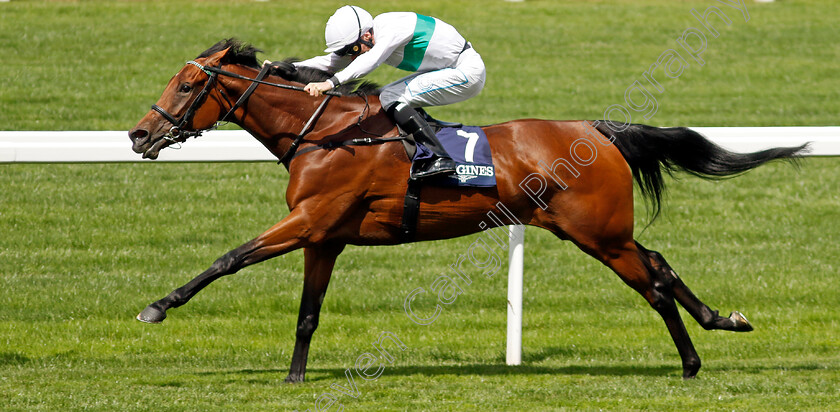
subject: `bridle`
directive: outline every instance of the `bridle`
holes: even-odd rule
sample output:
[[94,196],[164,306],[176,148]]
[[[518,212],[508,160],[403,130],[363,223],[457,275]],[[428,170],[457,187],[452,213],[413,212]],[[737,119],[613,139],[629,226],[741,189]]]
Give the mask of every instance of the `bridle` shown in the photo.
[[[152,105],[151,109],[158,113],[167,121],[173,125],[163,138],[173,143],[185,142],[187,138],[201,136],[203,132],[215,129],[219,123],[225,122],[247,101],[258,85],[263,84],[275,87],[305,92],[304,88],[297,86],[268,82],[263,80],[272,66],[265,64],[255,79],[220,69],[221,65],[217,67],[205,66],[194,61],[189,61],[185,64],[196,66],[210,77],[202,89],[181,117],[177,118],[158,105]],[[219,91],[230,107],[227,113],[218,120],[214,125],[209,128],[198,130],[185,128],[191,121],[199,107],[203,104],[220,75],[253,82],[243,95],[233,104],[221,88]],[[336,92],[326,91],[326,96],[293,141],[290,147],[277,163],[282,163],[287,166],[305,135],[309,133],[311,128],[323,112],[329,100],[334,96],[342,95]]]
[[197,67],[208,75],[209,79],[203,88],[187,109],[180,119],[171,114],[161,107],[154,103],[150,108],[158,113],[173,125],[163,138],[172,142],[177,143],[185,141],[187,138],[200,136],[203,132],[210,129],[200,130],[184,130],[184,127],[191,121],[197,110],[203,103],[213,86],[217,78],[217,74],[208,70],[202,65],[194,61],[189,61],[185,64],[190,64]]

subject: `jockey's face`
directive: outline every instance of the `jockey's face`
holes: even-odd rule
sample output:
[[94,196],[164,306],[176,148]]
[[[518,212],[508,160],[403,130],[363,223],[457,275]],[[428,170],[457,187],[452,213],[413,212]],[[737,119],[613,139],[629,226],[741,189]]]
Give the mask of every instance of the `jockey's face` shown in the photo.
[[[375,45],[375,41],[373,33],[370,30],[362,35],[361,39]],[[360,55],[368,51],[372,48],[365,43],[360,43],[360,52],[356,55],[352,56],[352,60],[354,60]]]
[[368,31],[361,36],[356,42],[349,44],[334,52],[337,55],[342,57],[347,56],[351,56],[351,60],[355,60],[355,58],[371,49],[374,42],[372,33]]

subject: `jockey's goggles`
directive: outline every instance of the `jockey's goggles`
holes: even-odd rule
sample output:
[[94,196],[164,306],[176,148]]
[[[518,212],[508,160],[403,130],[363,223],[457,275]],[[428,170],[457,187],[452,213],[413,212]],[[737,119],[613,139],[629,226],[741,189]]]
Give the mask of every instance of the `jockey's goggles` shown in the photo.
[[334,52],[337,55],[343,57],[348,55],[355,56],[359,55],[361,52],[361,44],[360,40],[350,44]]
[[[343,57],[348,55],[353,56],[357,56],[361,53],[362,49],[362,45],[366,45],[372,48],[374,43],[364,40],[360,37],[354,42],[349,44],[334,52],[337,56]],[[373,30],[368,30],[371,32]]]

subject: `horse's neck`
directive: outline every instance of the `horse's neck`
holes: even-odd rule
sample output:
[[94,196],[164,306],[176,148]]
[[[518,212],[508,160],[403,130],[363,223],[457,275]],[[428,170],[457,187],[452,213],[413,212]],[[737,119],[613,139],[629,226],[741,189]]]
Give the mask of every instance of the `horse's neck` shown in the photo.
[[[253,135],[278,157],[285,153],[297,135],[306,132],[306,140],[317,141],[340,139],[347,135],[351,138],[362,137],[374,137],[392,134],[395,128],[382,110],[377,96],[355,97],[332,97],[321,113],[313,118],[324,98],[313,98],[304,92],[262,85],[253,92],[242,110],[244,117],[234,116],[238,125]],[[227,87],[232,99],[238,99],[251,84],[246,81],[236,81]],[[256,71],[248,68],[241,68],[238,73],[251,78],[256,76]],[[303,130],[311,118],[313,122],[306,131]],[[267,81],[282,81],[275,77]]]
[[[233,116],[234,122],[262,140],[267,139],[283,134],[283,131],[290,133],[294,126],[302,127],[306,120],[302,118],[306,110],[303,98],[306,94],[300,91],[287,90],[267,85],[259,85]],[[231,102],[237,101],[253,83],[238,79],[230,79],[224,86]],[[226,66],[225,69],[248,78],[255,78],[257,74],[257,69],[236,65]],[[276,77],[271,77],[264,80],[269,82],[288,83]]]

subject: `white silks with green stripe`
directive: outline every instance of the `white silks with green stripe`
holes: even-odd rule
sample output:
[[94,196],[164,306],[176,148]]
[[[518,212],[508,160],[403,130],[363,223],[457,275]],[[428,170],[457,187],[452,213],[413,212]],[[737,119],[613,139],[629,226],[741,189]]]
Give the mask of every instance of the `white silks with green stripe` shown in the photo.
[[339,56],[334,53],[315,57],[295,64],[297,66],[312,67],[335,74],[334,79],[341,83],[360,78],[370,73],[380,65],[385,64],[415,73],[403,79],[383,87],[380,96],[383,107],[400,99],[415,107],[448,104],[464,100],[477,94],[483,88],[485,73],[483,61],[474,49],[465,50],[468,41],[451,25],[439,19],[410,12],[390,12],[377,15],[373,21],[373,47],[354,58],[350,56]]
[[414,34],[405,46],[403,50],[403,59],[397,67],[397,68],[408,71],[417,71],[420,67],[435,29],[436,23],[434,18],[418,14],[414,30]]
[[342,83],[365,76],[381,64],[385,64],[412,72],[436,70],[455,66],[467,41],[454,27],[436,18],[409,12],[390,12],[375,16],[373,24],[374,47],[354,59],[349,56],[337,56],[334,52],[324,56],[320,56],[295,64],[299,66],[313,67],[335,73],[336,79]]

